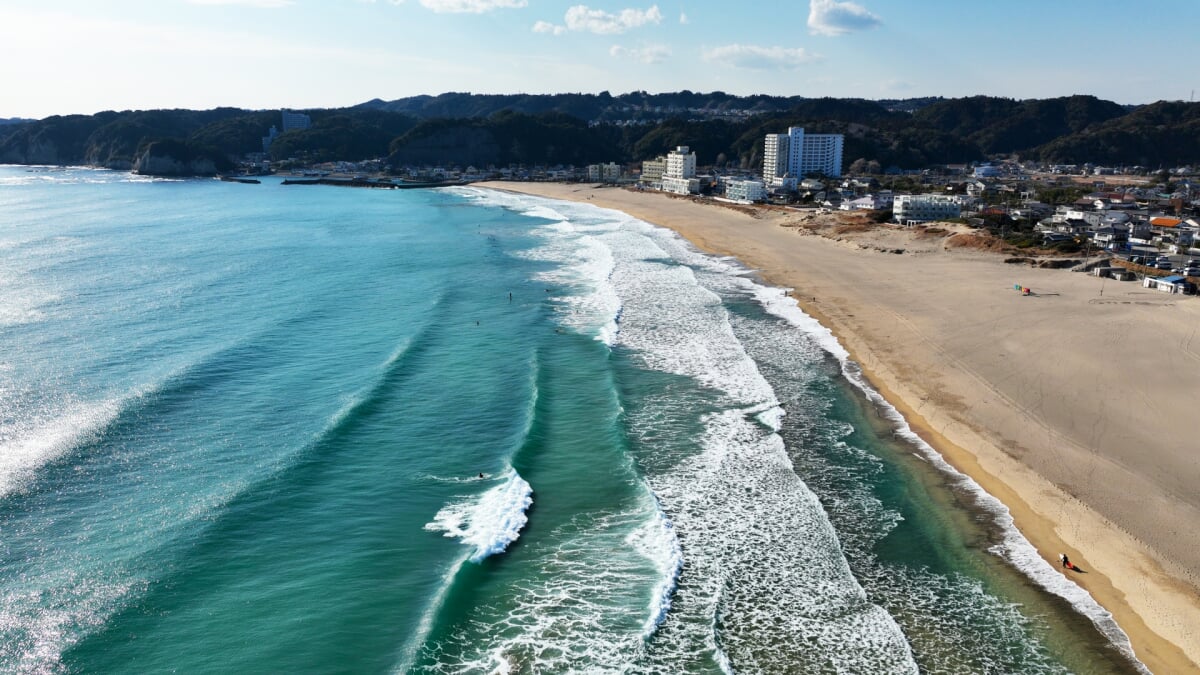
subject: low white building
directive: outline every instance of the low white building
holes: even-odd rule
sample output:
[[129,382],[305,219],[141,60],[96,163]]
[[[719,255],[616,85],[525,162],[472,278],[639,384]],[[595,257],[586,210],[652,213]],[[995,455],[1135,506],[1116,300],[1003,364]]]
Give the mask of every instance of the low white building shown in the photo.
[[843,201],[840,207],[841,210],[879,210],[892,208],[894,196],[889,192],[885,192],[878,194],[869,194],[859,198]]
[[893,202],[894,221],[903,225],[912,225],[926,222],[958,218],[961,213],[961,202],[957,196],[949,195],[927,194],[923,195],[896,195]]
[[764,200],[766,196],[766,186],[764,181],[749,179],[730,179],[725,182],[725,197],[731,200],[749,202],[755,202]]
[[661,189],[665,192],[683,195],[699,193],[700,180],[696,177],[686,178],[681,178],[665,176],[661,179]]

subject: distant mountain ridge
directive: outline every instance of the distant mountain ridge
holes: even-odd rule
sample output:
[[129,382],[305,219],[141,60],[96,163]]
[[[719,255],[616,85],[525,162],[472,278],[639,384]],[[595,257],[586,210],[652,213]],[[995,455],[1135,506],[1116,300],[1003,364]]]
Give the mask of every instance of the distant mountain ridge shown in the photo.
[[[844,161],[848,165],[860,158],[903,168],[975,161],[1002,154],[1053,162],[1139,165],[1154,168],[1200,162],[1200,103],[1161,102],[1132,108],[1089,96],[1021,100],[981,96],[953,99],[936,97],[884,100],[729,95],[723,92],[701,93],[686,91],[671,93],[508,95],[449,93],[385,101],[377,99],[348,108],[308,110],[313,126],[280,134],[269,148],[272,159],[296,158],[310,162],[388,157],[394,165],[578,164],[646,160],[682,144],[694,148],[702,163],[753,170],[761,166],[763,136],[792,126],[845,135]],[[281,126],[278,112],[220,108],[203,111],[187,110],[111,111],[0,124],[0,162],[24,164],[83,164],[130,169],[150,142],[171,140],[181,143],[157,146],[217,160],[262,151],[262,138],[271,126]]]
[[[450,92],[435,96],[423,95],[387,101],[376,98],[353,107],[357,109],[371,109],[405,113],[420,118],[487,117],[501,111],[535,114],[551,112],[563,113],[591,122],[658,120],[688,112],[708,117],[731,117],[786,112],[815,99],[799,96],[780,96],[762,95],[740,96],[718,91],[702,93],[685,90],[680,92],[652,94],[640,91],[613,96],[607,91],[596,94],[569,93],[565,94],[523,94],[491,95]],[[886,110],[915,110],[942,99],[927,97],[874,102]]]

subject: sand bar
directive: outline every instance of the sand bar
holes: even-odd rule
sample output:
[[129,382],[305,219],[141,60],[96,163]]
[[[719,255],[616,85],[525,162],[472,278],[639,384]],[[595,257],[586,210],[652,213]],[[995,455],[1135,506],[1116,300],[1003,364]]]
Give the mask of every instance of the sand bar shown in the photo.
[[[1200,672],[1200,509],[1200,409],[1195,394],[1200,377],[1200,298],[1166,295],[1134,283],[1103,280],[1085,274],[1004,263],[1004,255],[953,247],[947,233],[922,236],[897,228],[842,232],[814,226],[837,218],[782,210],[732,208],[654,193],[574,184],[503,182],[482,186],[596,204],[675,230],[704,251],[735,257],[773,284],[791,288],[801,307],[831,329],[863,368],[871,382],[945,458],[1009,507],[1018,527],[1050,563],[1063,551],[1087,573],[1070,576],[1116,617],[1141,660],[1155,673]],[[1028,297],[1013,289],[1014,283],[1032,288]]]

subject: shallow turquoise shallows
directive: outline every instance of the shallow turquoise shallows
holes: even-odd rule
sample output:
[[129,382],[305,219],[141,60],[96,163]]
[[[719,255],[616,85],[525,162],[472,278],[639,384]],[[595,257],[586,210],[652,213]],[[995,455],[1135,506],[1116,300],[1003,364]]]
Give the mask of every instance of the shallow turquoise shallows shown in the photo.
[[782,290],[762,285],[734,261],[701,255],[672,233],[609,210],[473,188],[397,191],[151,179],[83,168],[0,167],[0,671],[94,673],[722,673],[1100,673],[1136,671],[1122,634],[1087,597],[1080,598],[1012,529],[1005,510],[930,454],[862,382],[829,333],[800,313]]

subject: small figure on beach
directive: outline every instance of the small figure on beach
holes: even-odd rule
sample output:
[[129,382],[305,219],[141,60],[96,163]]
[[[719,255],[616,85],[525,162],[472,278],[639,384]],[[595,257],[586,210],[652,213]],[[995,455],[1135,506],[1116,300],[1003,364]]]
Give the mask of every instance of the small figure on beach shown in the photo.
[[1073,564],[1065,553],[1060,553],[1060,560],[1061,564],[1064,568],[1071,569],[1075,569]]

